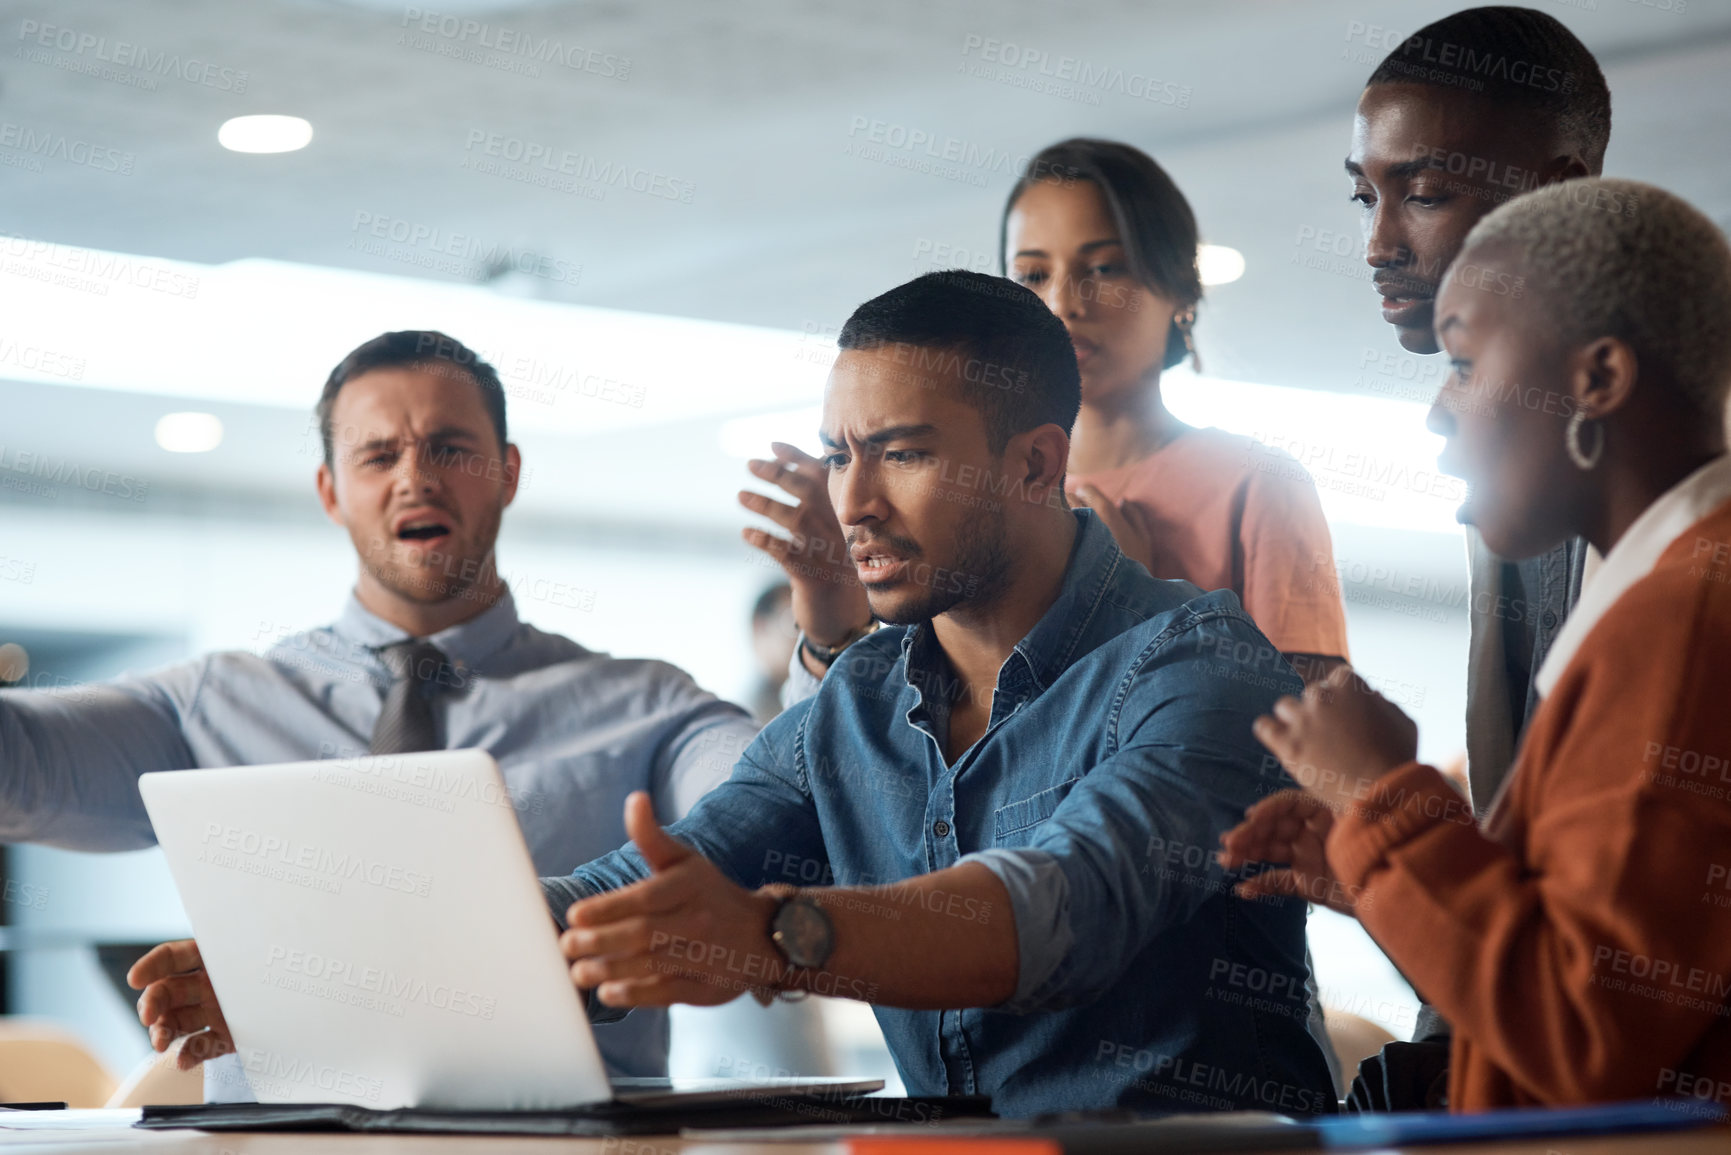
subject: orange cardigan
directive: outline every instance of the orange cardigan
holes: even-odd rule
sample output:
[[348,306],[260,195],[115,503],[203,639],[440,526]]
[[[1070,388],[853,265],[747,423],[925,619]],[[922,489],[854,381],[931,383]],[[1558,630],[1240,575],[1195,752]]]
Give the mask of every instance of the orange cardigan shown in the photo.
[[1727,502],[1672,542],[1652,571],[1627,590],[1595,625],[1533,718],[1511,778],[1482,833],[1438,771],[1415,762],[1381,779],[1376,797],[1364,810],[1336,822],[1326,853],[1341,883],[1363,887],[1359,919],[1415,986],[1453,1025],[1449,1102],[1455,1111],[1680,1095],[1731,1105],[1731,504]]

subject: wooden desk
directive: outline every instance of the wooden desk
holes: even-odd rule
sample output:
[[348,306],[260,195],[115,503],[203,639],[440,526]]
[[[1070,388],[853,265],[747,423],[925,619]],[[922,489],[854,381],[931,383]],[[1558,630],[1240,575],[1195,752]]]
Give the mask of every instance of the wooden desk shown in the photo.
[[[332,1134],[210,1134],[192,1131],[144,1132],[132,1128],[85,1132],[0,1132],[0,1143],[9,1151],[51,1151],[58,1155],[112,1155],[125,1151],[160,1152],[164,1155],[296,1155],[311,1150],[326,1155],[494,1155],[517,1152],[523,1155],[740,1155],[763,1151],[773,1155],[843,1155],[843,1146],[827,1144],[740,1144],[684,1141],[673,1137],[627,1137],[596,1139],[503,1138],[488,1136],[367,1136]],[[1678,1133],[1388,1149],[1375,1155],[1726,1155],[1731,1152],[1731,1126]]]

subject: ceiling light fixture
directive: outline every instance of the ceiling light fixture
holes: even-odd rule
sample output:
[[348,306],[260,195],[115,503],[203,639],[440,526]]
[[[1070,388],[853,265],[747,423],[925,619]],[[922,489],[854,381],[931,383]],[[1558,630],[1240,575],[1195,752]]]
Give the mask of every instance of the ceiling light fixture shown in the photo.
[[313,131],[311,123],[301,117],[262,114],[231,118],[222,124],[218,131],[218,141],[226,149],[237,152],[260,154],[292,152],[306,147],[312,139]]
[[1198,269],[1203,286],[1213,286],[1231,283],[1241,278],[1247,266],[1242,252],[1230,247],[1203,243],[1198,249]]
[[221,444],[224,432],[222,422],[216,415],[205,412],[184,411],[164,415],[156,424],[154,433],[156,442],[163,450],[175,453],[200,453],[212,451]]

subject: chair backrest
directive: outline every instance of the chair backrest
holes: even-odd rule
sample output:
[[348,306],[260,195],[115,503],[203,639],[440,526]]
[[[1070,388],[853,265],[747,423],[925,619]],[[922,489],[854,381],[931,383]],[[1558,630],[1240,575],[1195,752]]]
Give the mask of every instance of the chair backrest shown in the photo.
[[0,1102],[65,1101],[71,1108],[99,1108],[110,1098],[116,1083],[114,1076],[76,1035],[52,1024],[28,1020],[0,1019]]
[[111,1108],[131,1108],[149,1105],[171,1105],[196,1104],[204,1101],[204,1082],[202,1065],[185,1072],[177,1069],[177,1058],[189,1035],[178,1040],[163,1054],[150,1056],[140,1062],[112,1093],[105,1106]]
[[1338,1058],[1344,1080],[1349,1084],[1360,1063],[1365,1059],[1380,1052],[1387,1043],[1396,1041],[1395,1036],[1379,1025],[1361,1016],[1337,1009],[1324,1007],[1329,1040]]

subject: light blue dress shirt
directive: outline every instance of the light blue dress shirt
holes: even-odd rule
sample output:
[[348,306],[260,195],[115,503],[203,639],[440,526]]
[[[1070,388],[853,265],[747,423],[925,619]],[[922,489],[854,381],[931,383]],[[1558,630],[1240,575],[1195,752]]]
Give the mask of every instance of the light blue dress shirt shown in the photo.
[[[367,611],[352,597],[334,626],[287,636],[262,656],[245,652],[214,653],[146,675],[62,690],[0,691],[0,841],[41,843],[82,850],[119,851],[155,844],[137,784],[146,772],[364,756],[392,678],[375,651],[408,635]],[[483,748],[497,760],[539,874],[562,874],[624,843],[623,800],[633,790],[649,790],[663,821],[675,820],[725,777],[759,729],[744,710],[703,690],[682,670],[661,661],[616,659],[520,621],[509,592],[483,615],[430,637],[451,663],[433,702],[444,748]],[[615,1074],[665,1074],[669,1027],[662,1012],[597,1029],[602,1054]]]

